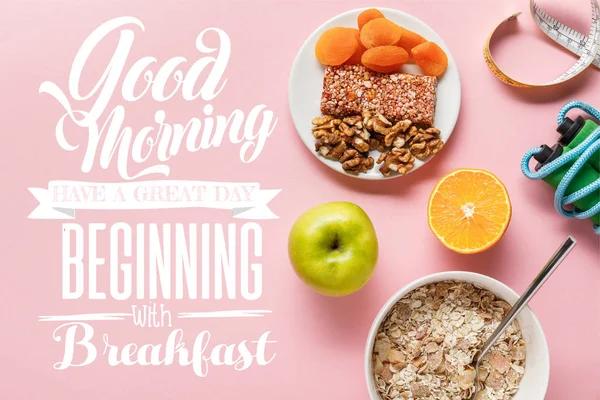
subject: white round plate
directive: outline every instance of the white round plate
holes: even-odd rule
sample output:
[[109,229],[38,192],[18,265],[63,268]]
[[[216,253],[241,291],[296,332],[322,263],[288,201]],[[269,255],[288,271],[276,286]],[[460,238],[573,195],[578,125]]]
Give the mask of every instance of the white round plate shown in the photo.
[[[396,174],[386,177],[381,174],[377,165],[366,173],[362,173],[357,176],[344,172],[340,163],[321,156],[314,150],[315,140],[312,134],[312,127],[311,120],[320,114],[320,103],[324,73],[324,66],[317,61],[314,52],[315,44],[322,33],[329,28],[340,26],[357,28],[357,17],[365,8],[345,12],[327,21],[315,31],[311,35],[301,48],[295,60],[290,76],[288,98],[290,110],[295,126],[302,140],[309,150],[324,163],[331,168],[346,175],[364,179],[377,180],[401,176]],[[441,139],[447,142],[455,126],[459,113],[461,98],[461,90],[459,74],[455,61],[447,46],[434,30],[418,19],[408,14],[393,9],[379,8],[388,19],[403,27],[418,33],[426,39],[437,43],[446,53],[448,57],[448,69],[439,79],[437,93],[436,113],[434,119],[434,126],[440,130]],[[402,67],[402,72],[416,74],[422,74],[417,65],[407,64]],[[428,161],[415,160],[413,171],[419,168]],[[377,160],[379,153],[372,150],[371,155]]]

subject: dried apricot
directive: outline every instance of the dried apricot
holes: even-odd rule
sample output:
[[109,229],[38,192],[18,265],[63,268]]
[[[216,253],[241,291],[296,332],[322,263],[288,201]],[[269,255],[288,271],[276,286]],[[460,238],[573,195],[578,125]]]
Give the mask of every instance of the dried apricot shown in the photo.
[[389,20],[383,18],[379,18],[370,21],[364,25],[360,32],[360,38],[363,45],[368,49],[375,47],[381,46],[394,45],[400,40],[403,32],[402,28]]
[[318,61],[324,65],[337,66],[342,64],[348,60],[354,53],[358,47],[358,43],[356,39],[355,34],[352,29],[341,27],[334,27],[324,32],[317,41],[315,48],[315,54]]
[[425,42],[426,41],[423,37],[416,33],[405,28],[403,28],[403,32],[401,38],[396,44],[398,46],[403,48],[410,54],[413,47]]
[[380,11],[378,9],[372,8],[364,11],[359,14],[358,19],[358,25],[359,29],[362,29],[365,24],[374,19],[379,18],[385,18],[384,14]]
[[440,76],[446,71],[448,64],[448,58],[444,51],[436,44],[432,42],[425,42],[412,48],[411,53],[417,64],[420,67],[424,74],[434,76]]
[[345,63],[347,65],[353,65],[360,64],[363,53],[367,50],[361,42],[360,39],[360,32],[358,29],[350,28],[346,28],[352,31],[354,31],[353,32],[358,43],[358,46],[354,53]]
[[376,72],[385,73],[390,73],[398,70],[402,65],[408,61],[409,57],[408,53],[403,48],[395,46],[379,46],[367,50],[362,57],[362,64],[366,67]]

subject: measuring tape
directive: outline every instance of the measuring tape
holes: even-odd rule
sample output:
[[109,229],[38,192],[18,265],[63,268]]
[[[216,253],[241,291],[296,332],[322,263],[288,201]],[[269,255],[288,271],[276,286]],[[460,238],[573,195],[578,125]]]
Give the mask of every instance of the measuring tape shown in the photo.
[[518,81],[510,77],[499,68],[493,58],[490,51],[490,41],[498,29],[504,24],[515,20],[522,12],[515,13],[500,23],[487,38],[484,48],[485,61],[492,72],[503,82],[516,87],[536,87],[557,85],[573,78],[592,65],[600,68],[600,7],[596,0],[591,0],[592,10],[592,21],[589,36],[584,35],[563,24],[551,17],[536,4],[534,0],[530,0],[530,10],[536,24],[549,38],[580,57],[576,64],[556,79],[544,84],[531,84]]

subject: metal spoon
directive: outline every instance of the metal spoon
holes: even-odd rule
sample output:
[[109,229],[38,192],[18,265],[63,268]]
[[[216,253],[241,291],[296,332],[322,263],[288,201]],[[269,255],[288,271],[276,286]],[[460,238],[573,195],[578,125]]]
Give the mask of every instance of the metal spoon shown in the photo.
[[533,281],[529,287],[525,292],[512,307],[495,331],[491,335],[482,347],[480,351],[476,354],[474,363],[475,373],[475,390],[469,399],[470,400],[474,399],[479,391],[479,367],[482,360],[485,355],[490,349],[496,341],[505,331],[546,281],[576,245],[576,241],[573,237],[569,236],[565,242],[561,245],[545,266]]

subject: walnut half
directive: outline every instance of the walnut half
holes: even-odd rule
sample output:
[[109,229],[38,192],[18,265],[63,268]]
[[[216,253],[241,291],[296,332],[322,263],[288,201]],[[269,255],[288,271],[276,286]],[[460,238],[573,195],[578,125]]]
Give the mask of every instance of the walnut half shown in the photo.
[[416,135],[410,139],[409,144],[410,151],[418,160],[424,160],[438,153],[440,149],[444,146],[443,140],[439,137],[440,131],[435,128],[430,128],[425,130],[419,129]]
[[[404,134],[411,126],[411,120],[404,120],[390,126],[386,126],[384,122],[378,119],[374,121],[373,126],[374,131],[380,134],[385,136],[384,142],[386,146],[392,146],[393,143],[395,147],[401,147],[405,144],[404,138]],[[401,139],[400,143],[397,139]]]
[[378,164],[383,163],[379,170],[384,176],[389,176],[394,171],[401,175],[403,175],[410,171],[414,166],[415,159],[407,149],[403,148],[393,148],[392,150],[382,153],[377,162]]
[[344,153],[347,149],[347,145],[338,134],[330,133],[317,140],[315,147],[315,151],[319,152],[323,156],[327,158],[335,160],[339,160]]
[[362,172],[362,174],[366,172],[374,166],[374,159],[371,157],[367,157],[362,154],[356,149],[348,149],[342,156],[339,161],[342,162],[342,167],[346,172],[357,175]]

